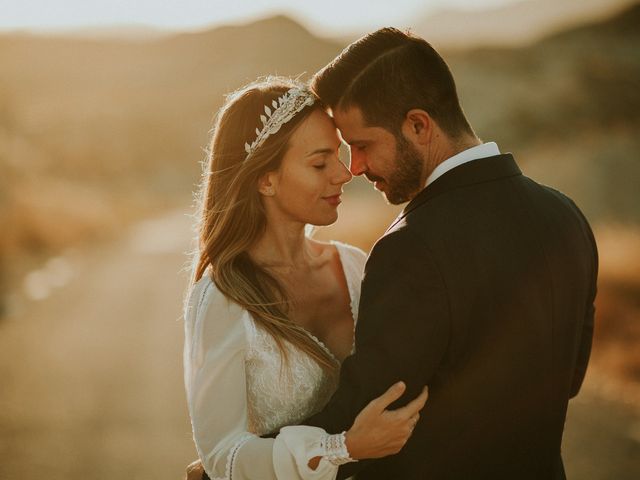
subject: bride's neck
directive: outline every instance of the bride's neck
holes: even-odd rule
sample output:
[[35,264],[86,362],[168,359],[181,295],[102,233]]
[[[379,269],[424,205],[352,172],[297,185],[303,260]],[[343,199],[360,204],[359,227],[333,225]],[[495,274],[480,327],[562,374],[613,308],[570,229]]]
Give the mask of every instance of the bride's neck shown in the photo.
[[249,251],[252,260],[262,266],[270,268],[279,268],[296,269],[302,267],[309,266],[317,255],[313,250],[311,243],[305,235],[305,225],[297,222],[268,222],[264,233]]

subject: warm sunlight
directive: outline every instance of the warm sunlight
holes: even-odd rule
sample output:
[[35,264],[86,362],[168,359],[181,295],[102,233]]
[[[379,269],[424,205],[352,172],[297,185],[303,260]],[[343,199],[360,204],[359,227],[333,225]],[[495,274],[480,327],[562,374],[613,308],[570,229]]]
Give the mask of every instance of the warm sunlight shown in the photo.
[[423,16],[436,10],[458,8],[482,9],[517,2],[522,0],[398,0],[391,2],[383,0],[330,0],[311,2],[304,2],[297,0],[269,0],[247,1],[219,0],[186,0],[178,2],[159,2],[155,0],[138,0],[134,2],[126,0],[65,0],[57,3],[44,0],[24,0],[19,2],[11,2],[1,8],[0,29],[66,30],[88,27],[110,27],[117,25],[148,27],[167,29],[197,29],[280,13],[289,14],[323,32],[334,34],[343,34],[368,30],[381,23],[411,24],[415,15]]
[[[361,469],[352,480],[387,480],[395,478],[548,478],[563,465],[570,480],[640,479],[640,99],[640,0],[183,0],[0,0],[0,480],[184,479],[186,466],[201,457],[212,478],[290,480],[309,480],[302,465],[316,465],[315,480]],[[384,26],[400,28],[383,30],[370,59],[337,57],[355,40]],[[328,65],[345,67],[345,83],[318,85],[314,94],[305,83]],[[395,416],[387,413],[400,395],[418,400]],[[194,462],[188,480],[203,480],[200,462]],[[277,342],[291,350],[292,370]],[[339,135],[359,141],[339,147]],[[335,407],[330,418],[309,417]],[[339,370],[352,377],[338,383]]]

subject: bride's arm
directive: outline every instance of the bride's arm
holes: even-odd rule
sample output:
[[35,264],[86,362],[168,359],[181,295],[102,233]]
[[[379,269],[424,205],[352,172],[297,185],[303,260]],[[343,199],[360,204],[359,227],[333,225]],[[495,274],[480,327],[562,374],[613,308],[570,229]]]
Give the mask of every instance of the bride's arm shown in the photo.
[[[261,438],[249,432],[249,426],[245,370],[245,355],[247,347],[247,338],[243,317],[247,312],[229,301],[210,282],[207,286],[197,285],[193,290],[185,317],[185,344],[184,359],[187,400],[196,448],[204,469],[212,480],[240,480],[260,478],[266,480],[286,479],[297,480],[331,480],[335,478],[338,467],[325,458],[327,433],[323,430],[315,427],[291,427],[275,438]],[[314,469],[309,466],[309,459],[322,457]]]
[[[261,439],[248,432],[245,368],[244,362],[246,345],[246,336],[242,320],[243,310],[228,301],[212,284],[203,286],[199,285],[194,288],[185,317],[185,351],[184,360],[187,401],[196,449],[206,471],[211,478],[230,479],[256,478],[275,479],[272,456],[273,439]],[[250,462],[243,461],[240,453],[245,447],[253,452]]]
[[[295,480],[334,480],[339,467],[329,456],[336,451],[329,448],[338,437],[329,437],[325,430],[316,427],[300,426],[284,427],[275,439],[261,438],[248,432],[245,368],[245,351],[247,343],[242,316],[244,311],[229,302],[211,285],[208,291],[202,292],[195,288],[185,318],[185,381],[188,405],[197,452],[210,479],[239,480],[258,478],[266,480],[286,479]],[[426,399],[425,393],[405,408],[394,411],[387,411],[386,407],[402,395],[405,387],[396,385],[364,408],[347,433],[354,458],[371,458],[397,453],[411,434],[411,430]]]

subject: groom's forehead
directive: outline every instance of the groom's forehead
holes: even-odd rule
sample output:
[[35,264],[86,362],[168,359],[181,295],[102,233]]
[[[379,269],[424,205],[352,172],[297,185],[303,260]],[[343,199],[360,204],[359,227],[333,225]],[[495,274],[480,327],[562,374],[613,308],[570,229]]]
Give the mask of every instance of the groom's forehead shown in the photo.
[[343,128],[338,127],[338,129],[339,135],[343,142],[350,144],[358,140],[356,138],[354,135],[354,132],[347,127],[341,127]]
[[338,132],[340,137],[343,142],[349,144],[351,143],[349,137],[339,128],[338,127]]
[[337,110],[333,112],[334,121],[340,133],[341,138],[347,143],[351,144],[360,141],[362,136],[366,134],[367,125],[363,117],[361,110],[357,107],[347,107],[349,108]]

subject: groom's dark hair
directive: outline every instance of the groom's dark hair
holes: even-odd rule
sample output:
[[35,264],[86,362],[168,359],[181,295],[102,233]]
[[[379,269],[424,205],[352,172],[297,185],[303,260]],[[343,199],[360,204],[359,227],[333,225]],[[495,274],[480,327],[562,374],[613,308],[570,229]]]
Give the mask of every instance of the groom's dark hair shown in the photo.
[[314,76],[311,82],[311,88],[331,109],[345,109],[356,106],[361,109],[365,122],[370,126],[380,126],[397,135],[407,112],[415,108],[423,109],[435,120],[443,131],[453,138],[466,134],[474,134],[461,108],[452,74],[447,64],[431,45],[423,39],[393,28],[383,28],[367,35],[352,43],[337,57]]

